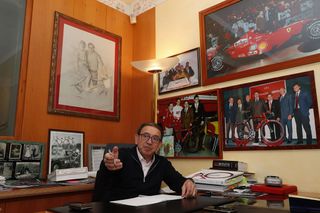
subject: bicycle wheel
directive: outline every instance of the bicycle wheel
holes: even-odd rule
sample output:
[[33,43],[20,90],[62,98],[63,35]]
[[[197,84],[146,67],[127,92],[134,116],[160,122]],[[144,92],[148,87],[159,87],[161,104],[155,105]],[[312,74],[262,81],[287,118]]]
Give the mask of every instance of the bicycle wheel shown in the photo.
[[274,120],[270,120],[264,123],[263,123],[260,130],[261,130],[261,134],[262,142],[266,144],[268,146],[278,146],[282,144],[283,143],[284,135],[284,129],[282,125],[279,121]]
[[[239,146],[245,145],[255,136],[252,136],[252,131],[248,123],[246,122],[242,123],[237,123],[235,126],[235,137],[234,142]],[[254,131],[253,132],[254,134]]]
[[196,135],[190,135],[190,134],[186,137],[185,141],[186,145],[185,148],[186,146],[186,151],[190,153],[194,153],[198,151],[199,141],[199,137],[194,136]]

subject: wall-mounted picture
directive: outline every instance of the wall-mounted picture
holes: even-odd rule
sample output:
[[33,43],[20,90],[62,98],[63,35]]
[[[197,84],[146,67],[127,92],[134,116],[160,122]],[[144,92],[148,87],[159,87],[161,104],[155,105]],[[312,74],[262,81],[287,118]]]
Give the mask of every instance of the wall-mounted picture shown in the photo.
[[164,93],[192,87],[200,85],[201,77],[199,58],[199,48],[196,48],[173,56],[179,57],[179,62],[175,66],[170,69],[158,74],[159,95]]
[[185,158],[222,158],[222,149],[219,143],[218,106],[217,95],[217,91],[208,91],[195,94],[188,94],[170,98],[162,99],[157,101],[157,121],[164,128],[162,146],[159,151],[159,154],[166,157]]
[[6,156],[6,150],[7,144],[3,142],[0,142],[0,160],[4,160]]
[[49,173],[53,172],[57,169],[76,168],[83,167],[83,152],[84,136],[84,132],[69,131],[59,130],[49,130]]
[[239,150],[262,149],[303,149],[320,148],[319,139],[319,119],[317,99],[314,78],[314,72],[311,71],[252,83],[235,86],[223,89],[221,93],[221,99],[220,101],[223,114],[222,125],[224,129],[224,150]]
[[6,178],[7,179],[8,179],[12,178],[13,168],[13,162],[0,162],[0,176],[2,176]]
[[40,177],[41,168],[40,166],[40,162],[16,162],[15,170],[15,174],[14,175],[16,179],[35,179]]
[[43,146],[38,144],[24,144],[23,146],[23,150],[22,159],[25,160],[40,160],[42,156],[42,150],[41,150]]
[[232,0],[223,2],[200,12],[201,55],[202,67],[202,77],[204,85],[235,79],[241,77],[245,77],[304,64],[318,62],[320,51],[320,35],[319,31],[320,21],[320,0],[284,0],[280,1],[268,0]]
[[119,102],[120,87],[121,43],[121,37],[70,17],[57,12],[55,14],[51,70],[48,112],[53,113],[85,117],[118,121],[120,119]]
[[9,160],[19,160],[21,159],[22,145],[22,144],[15,143],[11,143],[10,145],[9,156]]

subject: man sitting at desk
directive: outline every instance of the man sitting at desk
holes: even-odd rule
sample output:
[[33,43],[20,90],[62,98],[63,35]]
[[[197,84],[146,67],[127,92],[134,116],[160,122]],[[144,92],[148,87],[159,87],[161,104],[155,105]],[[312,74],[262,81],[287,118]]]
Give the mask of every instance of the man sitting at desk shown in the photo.
[[152,195],[159,194],[162,180],[173,190],[179,193],[186,198],[195,197],[197,192],[194,182],[190,179],[185,178],[178,172],[174,168],[170,162],[165,158],[156,154],[161,145],[162,135],[162,128],[158,125],[154,123],[144,123],[139,128],[135,136],[135,144],[137,145],[132,148],[125,148],[119,149],[115,146],[112,151],[105,154],[96,178],[95,187],[95,191],[93,197],[93,201],[107,201],[130,198],[140,195]]

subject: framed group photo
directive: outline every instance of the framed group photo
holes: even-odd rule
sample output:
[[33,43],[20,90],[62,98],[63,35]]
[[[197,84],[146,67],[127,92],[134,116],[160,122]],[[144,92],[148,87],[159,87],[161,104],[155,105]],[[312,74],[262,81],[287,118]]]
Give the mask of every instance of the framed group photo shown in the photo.
[[223,127],[224,150],[240,150],[263,149],[307,149],[320,148],[319,139],[319,117],[313,70],[312,71],[261,81],[234,86],[222,89],[220,100],[223,116],[221,127]]
[[121,37],[70,17],[57,12],[55,12],[52,58],[50,82],[48,112],[53,113],[85,117],[118,121],[120,118],[120,93]]
[[47,173],[53,173],[56,169],[79,168],[83,167],[83,163],[84,141],[84,132],[72,131],[59,130],[49,129],[49,164],[48,168],[49,172]]
[[166,71],[158,73],[158,81],[159,89],[158,87],[159,94],[175,91],[192,87],[199,86],[201,82],[201,77],[199,57],[199,48],[195,48],[179,54],[173,56],[178,57],[179,61],[175,66]]
[[159,154],[166,157],[179,158],[222,158],[222,148],[219,142],[218,110],[217,91],[208,91],[195,94],[188,94],[170,98],[162,99],[157,101],[157,122],[164,128],[162,145],[159,151]]
[[202,72],[203,85],[211,84],[259,74],[315,62],[318,62],[320,51],[320,35],[319,31],[320,21],[320,1],[316,0],[301,0],[297,1],[285,0],[281,1],[267,0],[228,0],[204,10],[199,13],[200,21],[201,52]]

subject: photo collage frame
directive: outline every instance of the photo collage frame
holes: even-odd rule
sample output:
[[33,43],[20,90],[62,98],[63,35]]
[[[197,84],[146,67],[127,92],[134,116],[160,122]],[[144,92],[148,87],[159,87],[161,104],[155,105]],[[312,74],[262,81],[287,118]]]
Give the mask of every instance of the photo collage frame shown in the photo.
[[44,143],[28,142],[12,141],[8,141],[0,140],[0,175],[8,179],[38,179],[42,178],[42,172],[44,153]]

